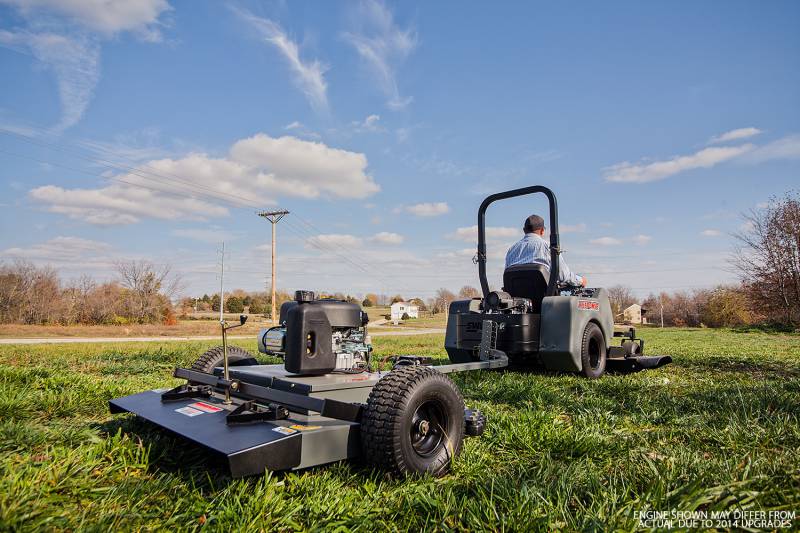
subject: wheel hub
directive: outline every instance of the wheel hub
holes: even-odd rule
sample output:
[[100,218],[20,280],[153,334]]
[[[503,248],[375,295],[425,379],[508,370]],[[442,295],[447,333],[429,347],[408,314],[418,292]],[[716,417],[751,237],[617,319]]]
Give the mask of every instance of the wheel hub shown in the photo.
[[410,431],[410,438],[412,447],[417,454],[427,457],[436,453],[444,441],[445,432],[444,428],[448,427],[448,419],[446,411],[438,401],[430,400],[421,404],[415,411],[413,415]]

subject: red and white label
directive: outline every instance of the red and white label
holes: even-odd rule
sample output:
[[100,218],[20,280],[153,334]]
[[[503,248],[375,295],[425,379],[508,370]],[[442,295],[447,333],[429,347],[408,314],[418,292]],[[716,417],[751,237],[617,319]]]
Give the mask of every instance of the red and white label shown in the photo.
[[213,413],[218,412],[223,410],[222,408],[203,402],[197,402],[189,405],[189,407],[208,413]]
[[583,310],[587,310],[598,311],[600,307],[599,302],[590,300],[578,300],[578,309]]
[[193,408],[189,406],[185,406],[174,411],[190,417],[198,416],[203,414],[203,411],[198,410]]

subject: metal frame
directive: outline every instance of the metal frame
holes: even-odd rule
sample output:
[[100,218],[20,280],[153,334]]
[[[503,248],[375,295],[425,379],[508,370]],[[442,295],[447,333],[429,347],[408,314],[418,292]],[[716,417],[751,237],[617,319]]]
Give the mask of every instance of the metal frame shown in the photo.
[[486,270],[485,214],[488,207],[495,201],[537,193],[542,193],[547,197],[549,204],[550,243],[551,259],[550,276],[546,296],[555,296],[558,290],[560,242],[559,240],[557,199],[554,194],[549,188],[536,185],[489,195],[481,204],[478,213],[478,242],[477,261],[483,298],[487,298],[490,293]]

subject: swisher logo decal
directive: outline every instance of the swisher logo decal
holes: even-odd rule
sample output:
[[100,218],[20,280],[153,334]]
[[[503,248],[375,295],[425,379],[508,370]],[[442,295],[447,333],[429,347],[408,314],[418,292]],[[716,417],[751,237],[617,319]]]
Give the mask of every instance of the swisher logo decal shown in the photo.
[[599,307],[599,302],[590,300],[578,300],[578,309],[583,310],[589,310],[598,311],[600,306]]

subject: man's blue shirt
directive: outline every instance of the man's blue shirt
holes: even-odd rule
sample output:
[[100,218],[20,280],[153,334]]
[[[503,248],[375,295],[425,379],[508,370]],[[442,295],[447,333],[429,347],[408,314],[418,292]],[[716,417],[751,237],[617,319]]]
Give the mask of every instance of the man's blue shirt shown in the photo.
[[[524,237],[509,248],[506,256],[505,267],[507,268],[514,265],[530,263],[538,263],[550,268],[551,257],[549,244],[540,236],[534,233],[527,233]],[[581,277],[576,274],[572,273],[561,256],[559,256],[559,282],[564,283],[568,282],[577,285],[581,284]]]

